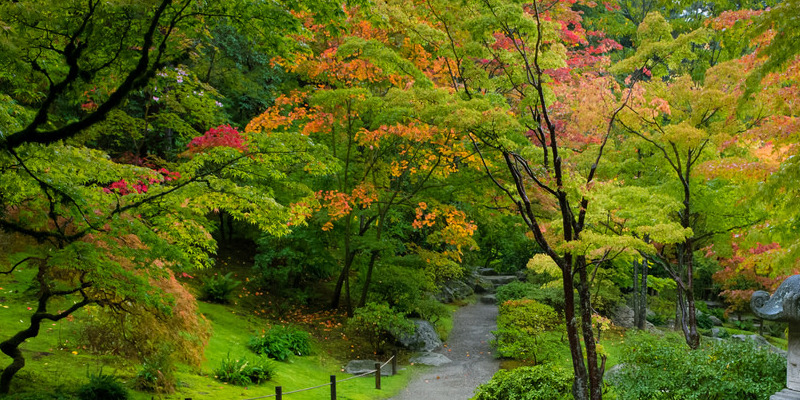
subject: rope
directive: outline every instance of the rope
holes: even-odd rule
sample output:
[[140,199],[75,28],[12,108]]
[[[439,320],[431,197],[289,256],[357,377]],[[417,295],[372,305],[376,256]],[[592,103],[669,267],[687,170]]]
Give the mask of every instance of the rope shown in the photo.
[[[334,381],[337,383],[345,382],[352,379],[368,376],[373,374],[379,370],[373,369],[364,373],[340,380]],[[331,385],[331,383],[327,383],[316,386],[300,389],[288,392],[282,393],[282,395],[286,395],[299,392],[320,388]],[[255,400],[276,397],[278,396],[275,393],[270,395],[250,398],[243,400]],[[393,356],[390,358],[380,366],[382,369],[393,360],[395,356]]]

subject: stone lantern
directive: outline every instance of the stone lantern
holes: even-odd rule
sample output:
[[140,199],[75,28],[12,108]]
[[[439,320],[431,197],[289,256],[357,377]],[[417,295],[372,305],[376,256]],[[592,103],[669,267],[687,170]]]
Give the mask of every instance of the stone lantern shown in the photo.
[[766,291],[756,291],[751,298],[751,307],[755,314],[761,318],[768,320],[788,322],[787,387],[772,395],[769,400],[800,400],[800,275],[795,275],[785,279],[771,297]]

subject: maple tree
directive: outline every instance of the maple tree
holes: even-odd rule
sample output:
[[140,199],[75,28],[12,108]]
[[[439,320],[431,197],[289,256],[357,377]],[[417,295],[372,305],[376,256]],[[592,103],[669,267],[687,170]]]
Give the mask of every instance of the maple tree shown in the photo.
[[[408,57],[414,46],[406,41],[398,48],[390,44],[387,32],[372,25],[356,8],[348,11],[348,28],[336,35],[311,27],[317,41],[328,47],[316,54],[300,57],[293,61],[281,60],[290,69],[316,83],[317,88],[277,99],[276,105],[248,124],[248,130],[269,132],[297,126],[312,139],[327,146],[342,168],[332,176],[333,184],[317,193],[315,209],[327,217],[321,228],[341,238],[341,268],[333,294],[332,307],[338,307],[343,293],[348,312],[352,309],[350,274],[360,254],[366,255],[365,270],[361,276],[361,293],[358,305],[366,304],[372,275],[383,253],[390,255],[397,251],[387,244],[394,240],[385,237],[388,220],[396,208],[415,204],[426,189],[439,184],[459,169],[457,161],[469,156],[469,150],[457,132],[428,124],[424,118],[425,96],[442,95],[428,89],[430,82]],[[464,249],[475,245],[469,238],[475,229],[460,211],[444,205],[440,207],[444,217],[436,221],[437,213],[426,211],[427,220],[412,223],[413,229],[440,228],[427,234],[429,246],[440,247],[441,252],[414,245],[409,248],[430,261],[428,274],[432,284],[461,274],[457,264]],[[437,265],[448,268],[449,272],[435,271]]]
[[449,86],[454,96],[448,105],[439,105],[437,124],[469,132],[477,149],[481,149],[483,164],[500,189],[504,190],[532,234],[534,241],[561,273],[566,304],[565,316],[574,372],[573,396],[577,399],[602,398],[603,357],[597,353],[591,319],[590,268],[631,244],[615,245],[590,232],[589,199],[586,195],[593,181],[615,118],[625,100],[622,89],[603,71],[608,59],[603,55],[619,46],[599,32],[588,32],[581,25],[581,14],[572,10],[572,2],[536,2],[526,5],[500,1],[478,1],[456,6],[446,1],[425,1],[412,7],[387,1],[388,11],[429,48],[434,49],[441,68],[433,78],[435,83]]

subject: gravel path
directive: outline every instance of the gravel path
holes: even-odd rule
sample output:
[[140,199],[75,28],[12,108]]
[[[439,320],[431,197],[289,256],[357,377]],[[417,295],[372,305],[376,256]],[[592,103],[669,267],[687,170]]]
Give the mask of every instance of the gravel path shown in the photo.
[[444,348],[437,352],[449,357],[453,362],[437,367],[420,368],[407,387],[393,400],[464,400],[472,397],[477,386],[488,381],[499,368],[499,362],[492,354],[488,343],[493,337],[491,331],[496,329],[497,305],[478,302],[461,308],[454,315],[453,329]]

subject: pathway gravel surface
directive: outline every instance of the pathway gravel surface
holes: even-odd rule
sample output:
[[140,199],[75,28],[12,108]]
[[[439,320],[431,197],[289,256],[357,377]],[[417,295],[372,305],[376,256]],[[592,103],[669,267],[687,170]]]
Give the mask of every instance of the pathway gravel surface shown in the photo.
[[477,386],[488,381],[499,368],[499,360],[494,358],[489,342],[493,337],[491,331],[496,329],[496,320],[498,313],[497,305],[478,302],[476,304],[468,305],[457,310],[454,316],[453,329],[444,347],[436,352],[443,354],[454,362],[437,367],[423,367],[415,368],[415,375],[405,389],[392,400],[464,400],[472,397]]

